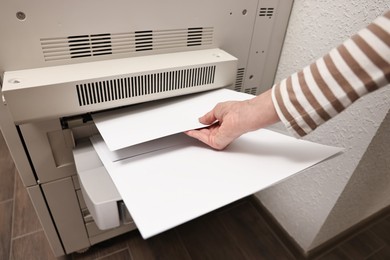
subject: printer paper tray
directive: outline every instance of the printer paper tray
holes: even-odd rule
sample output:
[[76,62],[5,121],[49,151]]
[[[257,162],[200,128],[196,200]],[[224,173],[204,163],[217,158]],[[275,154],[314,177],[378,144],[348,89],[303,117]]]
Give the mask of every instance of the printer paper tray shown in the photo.
[[[325,146],[296,139],[267,130],[260,130],[240,137],[224,151],[215,151],[182,134],[176,136],[183,141],[167,148],[154,149],[150,152],[110,162],[110,152],[100,136],[93,137],[92,141],[95,149],[104,163],[106,171],[111,175],[112,181],[107,176],[100,178],[103,183],[95,184],[95,188],[99,191],[106,185],[116,188],[112,192],[111,197],[112,201],[122,199],[127,207],[143,237],[147,238],[186,222],[272,185],[339,152],[339,148]],[[95,205],[97,216],[109,216],[117,212],[113,208]],[[101,168],[97,168],[97,174],[102,174]],[[158,144],[162,139],[152,141]],[[89,180],[98,181],[98,178]],[[83,187],[83,177],[81,181]]]
[[[94,191],[83,195],[88,196],[101,196],[104,185],[109,185],[111,190],[106,195],[110,198],[107,203],[117,200],[123,200],[140,232],[145,239],[169,229],[268,187],[305,169],[341,151],[340,148],[332,147],[301,140],[268,130],[263,129],[254,132],[248,133],[240,137],[223,151],[216,151],[181,133],[165,137],[112,152],[108,148],[105,142],[101,136],[94,136],[90,138],[93,146],[87,145],[88,149],[82,153],[75,148],[75,160],[82,185]],[[90,212],[95,212],[98,217],[108,223],[107,216],[114,214],[112,208],[102,206],[97,203],[87,203],[88,207],[94,207]],[[99,178],[82,178],[83,172],[92,168],[97,168],[97,174],[106,173],[105,177]],[[133,121],[125,120],[127,124],[134,125]],[[85,179],[94,184],[84,184]],[[178,108],[177,113],[186,113]],[[103,163],[105,171],[101,171]],[[156,126],[157,131],[162,126]],[[94,197],[89,199],[94,202]],[[97,183],[99,179],[103,183]]]

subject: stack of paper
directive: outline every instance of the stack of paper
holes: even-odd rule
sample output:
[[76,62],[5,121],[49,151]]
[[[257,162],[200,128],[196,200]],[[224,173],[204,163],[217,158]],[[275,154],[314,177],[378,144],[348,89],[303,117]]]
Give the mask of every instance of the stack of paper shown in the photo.
[[300,140],[264,129],[243,135],[234,142],[224,151],[216,151],[179,132],[200,127],[197,118],[211,109],[218,102],[229,100],[242,100],[252,96],[223,89],[215,91],[167,101],[161,101],[127,109],[118,113],[112,112],[108,114],[96,116],[94,120],[101,134],[91,138],[94,147],[120,194],[143,237],[147,238],[176,226],[263,189],[295,174],[341,151],[340,148],[331,147]]

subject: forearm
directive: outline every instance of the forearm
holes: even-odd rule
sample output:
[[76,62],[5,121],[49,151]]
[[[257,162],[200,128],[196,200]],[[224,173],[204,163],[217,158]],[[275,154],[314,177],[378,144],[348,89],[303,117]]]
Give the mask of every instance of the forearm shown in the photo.
[[248,127],[247,132],[256,130],[262,128],[266,127],[280,121],[280,119],[275,108],[272,98],[272,89],[270,89],[265,92],[247,101],[248,102],[248,106],[251,111],[248,111],[248,113],[252,118],[248,119],[247,127]]
[[326,121],[338,114],[360,97],[381,87],[388,85],[390,80],[390,10],[385,15],[377,19],[370,25],[329,53],[301,71],[292,75],[274,86],[272,96],[276,111],[286,127],[298,136],[304,136]]

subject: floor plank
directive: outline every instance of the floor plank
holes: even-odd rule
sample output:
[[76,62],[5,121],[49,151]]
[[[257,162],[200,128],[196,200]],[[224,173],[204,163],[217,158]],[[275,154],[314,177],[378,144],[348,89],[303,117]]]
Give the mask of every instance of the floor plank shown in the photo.
[[374,233],[380,238],[389,246],[390,246],[390,217],[387,217],[389,218],[383,220],[378,223],[377,223],[370,228],[370,230]]
[[21,237],[17,239],[13,240],[12,252],[12,256],[13,260],[27,260],[25,259],[34,260],[53,260],[57,259],[53,254],[51,250],[50,246],[43,231],[39,231],[34,233]]
[[364,259],[371,255],[374,252],[382,248],[385,244],[376,234],[369,230],[366,230],[361,232],[344,243],[339,246],[351,259]]
[[13,199],[14,195],[14,186],[15,166],[4,139],[0,131],[0,188],[0,202],[7,200]]
[[127,242],[127,234],[124,235],[120,236],[119,236],[102,242],[93,246],[83,253],[78,253],[76,252],[72,254],[72,259],[77,260],[90,260],[100,258],[118,251],[122,251],[128,249]]
[[153,259],[181,259],[185,260],[187,259],[191,259],[186,249],[183,245],[175,230],[172,229],[151,238],[144,240],[138,232],[134,232],[134,235],[130,237],[128,241],[129,249],[134,260]]
[[265,222],[251,203],[247,202],[234,207],[230,210],[223,212],[219,216],[226,228],[231,234],[236,243],[240,248],[246,259],[295,259],[289,251],[288,251],[267,226],[266,222]]
[[241,251],[236,242],[231,236],[216,214],[211,213],[187,223],[177,228],[178,233],[184,245],[187,249],[192,259],[233,259],[237,260],[241,259],[245,259],[245,255]]
[[133,231],[135,232],[131,232],[131,233],[128,240],[128,245],[132,258],[135,259],[151,260],[155,259],[154,254],[151,248],[147,242],[141,236],[138,231]]
[[9,201],[0,203],[0,259],[9,259],[10,251],[11,237],[12,219],[12,215],[13,201],[11,200]]
[[335,248],[335,249],[317,258],[314,259],[319,260],[353,260],[352,258],[348,257],[348,255],[339,248]]
[[130,254],[128,249],[127,248],[123,250],[110,255],[106,256],[102,258],[98,258],[98,260],[130,260],[131,258]]
[[390,246],[385,246],[377,252],[372,255],[371,256],[366,259],[368,260],[389,260],[390,258]]
[[158,259],[184,259],[182,260],[190,259],[187,249],[183,245],[175,230],[173,229],[163,233],[158,236],[153,237],[146,240],[153,253],[154,257]]
[[12,236],[13,238],[17,237],[22,236],[29,233],[37,231],[42,229],[41,225],[35,211],[27,191],[23,184],[21,179],[17,173],[16,176],[15,195],[14,218],[13,227],[13,232]]

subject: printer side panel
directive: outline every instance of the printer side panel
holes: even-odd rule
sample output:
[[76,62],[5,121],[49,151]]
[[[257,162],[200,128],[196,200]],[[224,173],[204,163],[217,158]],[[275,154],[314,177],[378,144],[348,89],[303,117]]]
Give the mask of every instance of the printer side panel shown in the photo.
[[[34,173],[29,162],[29,160],[23,145],[23,141],[20,137],[18,130],[13,121],[12,117],[7,108],[6,103],[0,101],[0,129],[5,139],[7,145],[14,161],[17,169],[25,186],[37,185],[37,182]],[[0,78],[0,87],[1,85],[1,76]]]
[[66,253],[69,253],[86,248],[90,247],[88,236],[78,201],[77,196],[71,176],[66,178],[43,184],[42,185],[42,189],[45,195],[49,207],[53,217],[55,220],[57,229],[62,241]]
[[275,76],[281,52],[293,2],[292,0],[262,0],[260,3],[260,7],[255,21],[253,35],[249,52],[248,61],[246,69],[246,76],[244,86],[245,87],[240,91],[253,94],[259,94],[270,88],[274,83]]
[[5,103],[1,101],[0,106],[0,128],[8,147],[22,181],[27,190],[35,210],[44,230],[54,254],[60,256],[65,254],[60,238],[57,232],[55,223],[47,206],[44,195],[42,191],[35,175],[34,169],[29,160],[28,152],[25,147],[23,137],[18,126],[15,125]]
[[44,230],[49,243],[53,252],[55,256],[61,256],[65,254],[65,252],[61,240],[59,236],[53,219],[50,211],[45,200],[41,187],[37,185],[26,188],[30,197],[36,212]]

